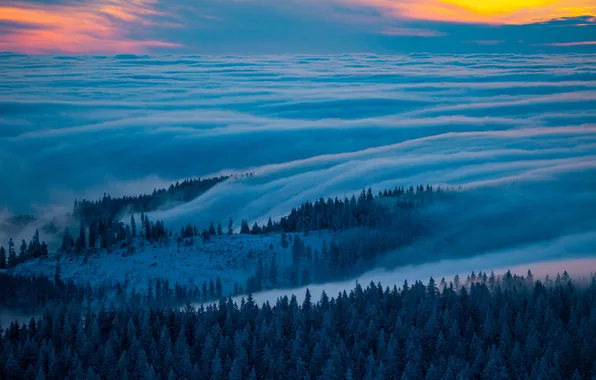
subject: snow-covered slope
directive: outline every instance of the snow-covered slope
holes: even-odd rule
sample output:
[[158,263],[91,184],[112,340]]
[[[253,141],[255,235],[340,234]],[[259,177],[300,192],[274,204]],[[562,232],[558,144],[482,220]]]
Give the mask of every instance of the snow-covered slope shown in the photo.
[[[84,283],[88,281],[92,284],[123,282],[127,281],[129,286],[141,290],[145,289],[150,278],[167,278],[171,283],[194,284],[201,286],[203,282],[220,277],[225,290],[232,289],[235,282],[243,283],[253,271],[258,257],[268,260],[277,252],[269,250],[269,244],[279,245],[275,236],[268,237],[242,236],[223,237],[206,243],[197,241],[188,246],[181,244],[178,250],[178,244],[172,241],[167,245],[136,245],[135,253],[126,255],[126,249],[115,250],[110,253],[104,252],[90,255],[86,264],[84,258],[70,255],[60,258],[60,268],[63,278],[72,278],[75,282]],[[57,258],[30,261],[20,265],[15,270],[15,274],[26,274],[41,273],[52,275],[55,270]]]
[[[128,255],[126,249],[113,250],[110,254],[104,251],[89,255],[87,263],[82,256],[66,255],[60,256],[60,270],[63,278],[70,278],[79,283],[104,284],[127,281],[127,286],[130,290],[134,286],[137,291],[145,291],[149,279],[156,278],[168,279],[172,285],[177,283],[201,286],[203,282],[220,277],[222,282],[224,294],[231,293],[236,282],[244,286],[249,275],[254,275],[259,256],[267,264],[275,254],[278,265],[282,267],[290,264],[290,249],[283,250],[280,245],[280,236],[275,234],[265,236],[243,235],[222,236],[205,243],[196,238],[193,243],[186,241],[179,245],[172,238],[168,245],[141,245],[139,241],[135,241],[135,252]],[[59,258],[49,258],[29,261],[19,265],[13,271],[18,275],[44,274],[51,277],[54,273]],[[326,234],[310,234],[304,241],[317,247]]]

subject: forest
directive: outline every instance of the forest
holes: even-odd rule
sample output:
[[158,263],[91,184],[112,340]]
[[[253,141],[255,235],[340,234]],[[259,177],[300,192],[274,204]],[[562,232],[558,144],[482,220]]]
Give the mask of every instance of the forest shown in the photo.
[[181,308],[143,306],[131,294],[125,301],[81,311],[76,299],[59,301],[43,312],[42,317],[22,324],[12,323],[0,331],[0,378],[9,380],[24,379],[144,379],[231,379],[321,379],[455,379],[593,379],[596,375],[596,278],[582,284],[572,282],[567,275],[543,282],[534,280],[530,271],[527,276],[513,276],[508,272],[502,276],[472,275],[462,284],[431,279],[425,284],[419,282],[391,288],[372,283],[365,288],[358,284],[349,293],[343,292],[331,298],[324,292],[319,300],[313,300],[307,289],[303,304],[298,304],[295,296],[279,298],[274,304],[256,305],[250,295],[237,304],[228,299],[197,308],[190,304]]
[[206,302],[215,301],[224,297],[221,279],[217,276],[215,280],[204,281],[201,286],[182,285],[178,283],[172,284],[166,279],[155,278],[149,281],[147,292],[140,293],[134,288],[130,289],[126,282],[116,282],[102,285],[78,284],[71,279],[63,279],[58,266],[53,277],[49,278],[42,275],[24,276],[17,276],[0,273],[0,308],[10,308],[27,312],[53,305],[73,303],[81,310],[85,307],[95,307],[99,305],[112,303],[121,304],[128,302],[137,305],[143,305],[153,307],[173,307],[194,302]]
[[[553,280],[535,281],[530,271],[526,276],[473,273],[464,280],[418,282],[390,288],[372,282],[365,288],[358,284],[350,291],[313,300],[308,290],[301,305],[294,296],[280,298],[272,304],[257,305],[251,294],[265,289],[299,286],[352,277],[375,266],[377,258],[389,251],[406,245],[433,232],[429,223],[418,215],[421,207],[455,197],[453,190],[421,186],[380,191],[375,197],[370,188],[350,198],[307,201],[278,220],[251,226],[242,218],[238,234],[277,235],[281,249],[290,251],[291,263],[282,267],[273,254],[268,262],[258,258],[255,271],[244,284],[236,283],[232,292],[224,292],[220,278],[209,279],[198,285],[184,285],[157,278],[150,280],[146,291],[139,292],[125,281],[95,286],[61,278],[59,259],[53,278],[38,276],[17,276],[0,271],[0,307],[31,311],[38,315],[27,323],[14,322],[0,328],[0,379],[158,379],[162,380],[222,379],[288,379],[295,380],[362,379],[562,379],[579,380],[596,378],[596,277],[585,283],[572,282],[567,272]],[[225,230],[218,222],[200,229],[190,224],[173,231],[161,221],[152,221],[142,208],[138,223],[133,212],[127,224],[114,217],[117,208],[110,201],[95,203],[87,217],[78,216],[78,234],[65,228],[59,249],[60,257],[108,254],[111,250],[122,249],[130,256],[145,245],[168,245],[174,249],[198,239],[206,241],[235,234],[234,221],[229,219]],[[49,249],[36,232],[30,241],[0,247],[0,269],[12,268],[25,260],[49,256]],[[324,233],[332,238],[317,248],[308,244],[308,235]],[[228,296],[249,294],[236,304]],[[432,260],[420,253],[418,260]]]
[[73,216],[79,220],[89,224],[93,221],[102,220],[109,220],[116,219],[124,213],[137,213],[155,211],[169,203],[183,203],[191,201],[205,192],[217,184],[231,178],[230,176],[220,176],[220,177],[188,179],[172,184],[166,189],[154,189],[151,194],[143,194],[136,196],[131,196],[113,197],[108,194],[104,194],[102,198],[96,201],[92,201],[84,199],[80,200],[75,200],[73,210]]
[[[377,258],[390,250],[405,246],[429,231],[428,225],[417,217],[416,208],[454,196],[452,190],[420,185],[408,188],[399,187],[379,192],[375,198],[370,188],[350,198],[307,201],[276,221],[269,220],[265,225],[254,224],[250,229],[247,220],[241,219],[239,233],[257,235],[279,234],[279,245],[283,250],[290,249],[292,260],[286,267],[281,267],[274,257],[265,262],[259,260],[254,274],[244,283],[235,284],[233,294],[237,294],[244,290],[252,292],[279,287],[292,287],[348,278],[373,268]],[[105,254],[118,249],[125,250],[127,255],[133,255],[135,250],[152,245],[181,246],[194,243],[195,239],[206,241],[235,233],[233,220],[229,219],[225,231],[218,222],[217,228],[213,222],[201,230],[195,225],[188,224],[174,232],[160,220],[152,221],[148,215],[141,211],[139,222],[132,213],[128,223],[104,216],[113,214],[112,204],[106,195],[104,201],[93,203],[93,218],[79,218],[79,227],[76,233],[67,227],[63,232],[60,246],[58,250],[61,255],[78,255],[86,258],[93,253]],[[45,257],[49,254],[47,245],[39,240],[37,231],[30,242],[21,241],[18,252],[12,239],[8,244],[8,251],[0,246],[0,268],[11,268],[30,259]],[[334,235],[329,242],[324,241],[321,247],[306,244],[300,236],[307,237],[311,232],[329,231]],[[145,199],[140,198],[117,198],[114,202],[119,204],[129,199]],[[188,185],[175,184],[169,189],[178,189]],[[181,183],[202,183],[190,180]],[[78,202],[79,207],[86,203]]]

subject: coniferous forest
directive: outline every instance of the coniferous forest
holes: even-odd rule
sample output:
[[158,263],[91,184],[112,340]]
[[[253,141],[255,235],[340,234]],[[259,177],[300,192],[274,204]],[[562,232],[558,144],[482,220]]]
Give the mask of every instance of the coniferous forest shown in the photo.
[[[391,288],[372,283],[365,288],[358,284],[353,290],[331,297],[324,293],[319,300],[313,300],[307,289],[303,302],[298,303],[295,296],[279,298],[274,304],[257,305],[250,295],[238,304],[224,299],[213,305],[176,308],[143,305],[135,294],[119,303],[103,304],[96,310],[83,306],[79,299],[59,299],[38,318],[25,323],[5,326],[0,335],[0,379],[165,379],[322,379],[592,379],[596,377],[596,278],[579,285],[565,276],[545,282],[534,281],[530,272],[526,278],[513,276],[508,272],[502,278],[480,274],[459,287],[444,281],[438,284],[431,278],[426,285],[419,282]],[[60,279],[44,284],[49,287],[63,287]]]
[[[427,222],[419,218],[417,210],[455,195],[450,190],[421,186],[381,191],[375,197],[370,189],[350,198],[307,201],[278,220],[251,226],[242,218],[238,230],[230,218],[225,228],[213,222],[201,230],[191,223],[174,232],[160,220],[152,221],[145,212],[156,208],[175,193],[183,202],[222,179],[186,181],[149,196],[113,198],[106,195],[100,202],[77,201],[73,214],[80,227],[77,234],[65,228],[57,254],[61,257],[111,254],[111,250],[124,249],[129,256],[146,244],[176,248],[201,238],[204,243],[228,235],[278,235],[280,248],[291,253],[291,264],[282,268],[274,259],[265,263],[259,258],[255,273],[243,284],[235,283],[233,292],[224,291],[219,276],[195,285],[172,284],[166,279],[154,278],[143,292],[120,282],[101,285],[82,284],[62,277],[59,260],[53,277],[12,275],[10,271],[25,261],[47,258],[51,251],[36,231],[29,243],[23,240],[17,248],[11,239],[7,250],[0,246],[0,272],[0,305],[34,317],[11,322],[0,328],[0,379],[161,379],[165,380],[218,379],[289,379],[293,380],[368,379],[596,379],[596,277],[574,283],[566,273],[553,280],[535,281],[530,271],[527,276],[472,274],[466,280],[417,282],[397,288],[371,283],[364,288],[359,283],[349,293],[325,294],[315,301],[308,290],[300,303],[294,295],[280,298],[274,303],[256,304],[251,293],[273,288],[302,286],[340,279],[348,279],[374,267],[377,257],[433,233]],[[325,232],[334,238],[315,248],[306,243],[309,234]],[[403,257],[404,264],[433,257]],[[237,303],[226,296],[249,293]],[[134,210],[127,224],[117,217]]]
[[[416,210],[428,204],[443,201],[453,195],[450,190],[421,185],[407,188],[402,187],[381,191],[375,197],[370,188],[350,197],[321,199],[305,202],[277,220],[260,225],[255,222],[251,228],[245,219],[241,219],[238,228],[233,220],[229,219],[225,228],[212,222],[201,229],[191,224],[183,225],[180,229],[166,225],[162,220],[152,220],[143,210],[154,209],[146,205],[154,201],[165,202],[168,196],[177,194],[184,199],[185,189],[193,194],[226,178],[217,177],[200,180],[189,180],[174,184],[167,190],[163,189],[148,195],[117,198],[106,195],[100,200],[92,202],[84,200],[75,202],[73,213],[78,228],[66,227],[59,236],[60,242],[56,250],[62,255],[72,255],[86,257],[94,253],[105,254],[123,248],[129,256],[145,246],[157,245],[175,248],[199,240],[207,242],[225,235],[280,235],[279,244],[284,251],[288,249],[291,253],[292,261],[287,271],[282,271],[274,260],[267,262],[259,262],[253,276],[245,283],[236,284],[234,293],[239,293],[241,289],[254,292],[280,285],[275,277],[285,278],[285,285],[290,287],[341,279],[348,279],[374,267],[376,260],[387,251],[408,245],[421,236],[429,233],[429,227],[417,217]],[[7,249],[0,245],[0,269],[13,267],[28,260],[47,257],[51,251],[36,231],[28,243],[23,239],[17,248],[13,239],[9,240]],[[319,247],[306,244],[300,236],[307,237],[312,232],[330,231],[334,236]],[[124,211],[126,218],[124,222],[120,216]],[[135,217],[134,210],[140,211]]]

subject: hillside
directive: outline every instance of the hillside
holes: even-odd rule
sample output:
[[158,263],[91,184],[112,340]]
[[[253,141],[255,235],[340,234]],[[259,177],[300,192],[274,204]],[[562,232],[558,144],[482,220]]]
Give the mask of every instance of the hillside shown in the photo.
[[[80,284],[105,285],[121,282],[129,289],[134,288],[138,291],[146,291],[149,279],[166,279],[172,284],[179,283],[183,285],[199,286],[217,278],[221,279],[224,294],[232,294],[236,282],[244,287],[249,276],[255,273],[260,258],[264,264],[270,263],[274,255],[281,272],[290,265],[291,259],[291,250],[280,248],[280,234],[262,235],[257,236],[236,234],[229,236],[225,235],[204,243],[198,239],[185,239],[181,244],[171,241],[167,244],[143,244],[137,238],[134,243],[134,253],[129,253],[127,248],[116,249],[109,253],[103,249],[86,257],[68,254],[56,255],[52,257],[30,260],[15,267],[11,273],[18,275],[44,274],[51,277],[55,271],[59,260],[61,277],[71,279]],[[306,244],[320,245],[322,238],[329,236],[325,234],[313,234],[305,239]],[[279,286],[286,285],[282,277]]]

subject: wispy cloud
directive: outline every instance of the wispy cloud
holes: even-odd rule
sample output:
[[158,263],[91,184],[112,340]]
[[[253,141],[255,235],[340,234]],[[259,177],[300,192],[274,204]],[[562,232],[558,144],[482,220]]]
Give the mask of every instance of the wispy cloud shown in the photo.
[[566,47],[587,46],[596,45],[596,41],[578,41],[574,42],[567,42],[551,43],[545,44],[543,45],[549,46]]
[[[65,53],[69,54],[170,52],[231,54],[380,52],[438,52],[443,53],[466,52],[536,52],[546,50],[570,50],[585,51],[591,47],[591,27],[595,26],[596,8],[591,0],[499,0],[489,1],[463,0],[294,0],[279,1],[269,0],[236,1],[230,0],[208,0],[197,2],[186,0],[13,0],[0,4],[0,51],[13,51],[29,53]],[[573,44],[560,41],[561,34]],[[472,39],[478,43],[465,43]]]
[[0,22],[8,25],[0,34],[0,51],[16,51],[28,53],[53,53],[57,52],[68,53],[137,53],[145,51],[149,48],[179,48],[179,44],[158,39],[149,39],[131,35],[134,26],[154,27],[162,22],[172,24],[167,13],[156,10],[156,1],[152,0],[129,1],[125,0],[101,0],[97,2],[81,2],[50,4],[17,2],[10,2],[6,5],[0,6]]
[[403,36],[426,37],[438,37],[445,36],[446,33],[433,30],[429,29],[415,28],[409,28],[401,27],[403,28],[395,27],[391,27],[384,29],[381,33],[386,35],[393,36]]
[[470,41],[466,41],[464,42],[468,43],[485,46],[491,46],[503,44],[505,42],[502,40],[472,40]]

